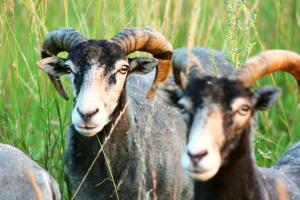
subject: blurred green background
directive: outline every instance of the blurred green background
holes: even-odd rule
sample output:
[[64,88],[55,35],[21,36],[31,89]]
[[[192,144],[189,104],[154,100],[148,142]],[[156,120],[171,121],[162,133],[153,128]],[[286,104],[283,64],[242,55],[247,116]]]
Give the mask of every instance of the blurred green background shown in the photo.
[[[53,89],[47,76],[38,69],[35,63],[40,59],[39,53],[42,41],[47,32],[59,27],[73,27],[89,38],[102,39],[108,39],[126,27],[149,27],[159,30],[168,38],[175,48],[187,46],[202,46],[225,51],[229,58],[238,68],[246,59],[262,50],[277,48],[300,52],[300,2],[296,0],[202,0],[89,0],[55,0],[1,0],[0,5],[0,142],[12,144],[22,150],[48,170],[59,182],[65,199],[69,199],[63,168],[63,153],[66,143],[66,135],[70,121],[72,101],[67,102],[61,99]],[[296,83],[287,73],[277,73],[262,80],[256,85],[270,84],[279,86],[282,90],[282,95],[280,100],[270,111],[259,114],[259,121],[254,143],[257,161],[260,166],[269,166],[279,158],[289,145],[300,139],[299,109],[297,95],[298,91]],[[71,88],[67,78],[63,79],[71,95]]]

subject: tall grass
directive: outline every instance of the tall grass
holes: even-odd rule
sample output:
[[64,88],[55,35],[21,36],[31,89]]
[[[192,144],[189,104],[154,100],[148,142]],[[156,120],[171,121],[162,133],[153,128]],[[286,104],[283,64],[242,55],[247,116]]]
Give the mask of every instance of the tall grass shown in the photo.
[[[221,1],[181,0],[152,1],[148,0],[90,0],[86,1],[76,0],[53,1],[41,0],[1,0],[0,5],[0,132],[0,142],[11,144],[18,147],[43,166],[56,178],[59,183],[65,199],[70,199],[67,190],[63,168],[64,164],[63,153],[66,143],[66,135],[71,116],[72,102],[66,102],[61,99],[54,90],[45,74],[38,70],[35,63],[40,59],[39,53],[42,41],[47,32],[59,27],[66,26],[74,27],[89,38],[109,38],[125,27],[151,27],[161,31],[167,36],[175,48],[185,46],[203,46],[225,51],[232,62],[236,64],[237,69],[249,57],[262,50],[274,48],[290,49],[300,53],[300,3],[296,0],[229,0]],[[269,111],[260,114],[255,143],[255,151],[258,163],[264,166],[268,166],[278,159],[290,144],[300,139],[299,107],[297,103],[297,90],[296,83],[289,75],[278,73],[261,80],[257,85],[272,84],[281,87],[283,94],[279,102]],[[72,89],[67,79],[64,81],[70,94]]]

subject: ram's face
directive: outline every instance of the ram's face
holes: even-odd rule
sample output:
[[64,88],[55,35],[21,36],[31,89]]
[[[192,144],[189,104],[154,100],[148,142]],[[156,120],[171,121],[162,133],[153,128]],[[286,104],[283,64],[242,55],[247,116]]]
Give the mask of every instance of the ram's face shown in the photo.
[[74,91],[75,97],[75,105],[72,112],[72,122],[78,132],[86,136],[93,136],[98,132],[110,121],[110,117],[116,108],[125,85],[129,65],[128,60],[123,50],[118,45],[105,41],[88,41],[87,43],[83,43],[75,50],[70,53],[65,63],[71,70],[70,76]]
[[[79,44],[70,51],[67,59],[63,59],[56,56],[46,57],[37,62],[38,66],[51,77],[58,77],[67,74],[70,76],[73,87],[75,99],[75,104],[72,113],[72,123],[79,133],[86,136],[92,136],[102,130],[104,126],[108,124],[111,120],[113,115],[116,111],[122,97],[124,97],[126,79],[129,73],[147,74],[157,67],[158,63],[157,59],[149,57],[138,57],[128,59],[124,50],[117,44],[111,41],[105,40],[89,40]],[[57,91],[61,92],[61,88]]]
[[187,143],[185,151],[182,157],[182,165],[189,175],[201,181],[205,181],[211,178],[216,174],[223,163],[224,157],[228,154],[226,144],[227,146],[228,141],[237,139],[241,133],[242,128],[249,124],[252,114],[252,94],[241,86],[238,86],[235,82],[214,78],[206,78],[204,79],[197,79],[192,82],[178,102],[181,108],[182,114],[188,123],[189,125],[189,131],[187,137]]
[[214,177],[222,166],[226,164],[226,160],[230,157],[233,150],[239,145],[245,129],[249,128],[253,114],[257,110],[262,110],[270,106],[275,100],[278,95],[278,90],[270,87],[264,87],[252,93],[249,89],[244,87],[239,81],[230,80],[225,78],[217,78],[206,76],[195,79],[190,82],[185,90],[180,92],[178,89],[170,90],[170,88],[163,89],[158,93],[169,103],[179,109],[188,126],[186,150],[185,148],[182,158],[182,165],[185,171],[192,177],[201,181],[206,181]]

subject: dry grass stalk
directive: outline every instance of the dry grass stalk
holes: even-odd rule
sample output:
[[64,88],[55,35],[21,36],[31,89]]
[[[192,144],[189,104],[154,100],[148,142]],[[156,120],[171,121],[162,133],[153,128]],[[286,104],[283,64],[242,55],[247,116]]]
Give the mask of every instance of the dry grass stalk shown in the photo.
[[170,33],[171,35],[171,42],[173,43],[175,42],[177,37],[177,33],[179,32],[178,28],[182,23],[181,18],[182,6],[183,0],[177,0],[176,3],[174,3],[175,8],[173,14],[172,21],[176,21],[177,22],[176,24],[172,24],[172,32]]
[[189,31],[188,40],[188,48],[190,48],[194,46],[195,42],[196,34],[198,24],[199,14],[200,16],[201,4],[201,0],[198,0],[196,4],[195,3],[194,8],[192,12],[190,27]]

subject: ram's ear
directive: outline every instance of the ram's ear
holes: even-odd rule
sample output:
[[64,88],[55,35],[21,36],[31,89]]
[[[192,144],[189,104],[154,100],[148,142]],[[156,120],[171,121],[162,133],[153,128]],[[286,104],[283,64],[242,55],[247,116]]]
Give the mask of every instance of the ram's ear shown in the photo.
[[257,89],[254,93],[253,101],[255,110],[265,110],[272,106],[277,100],[278,99],[281,92],[280,89],[274,87],[268,86],[264,86],[264,87]]
[[177,85],[173,84],[161,84],[155,87],[155,89],[157,94],[163,101],[172,106],[177,106],[177,103],[178,101],[181,97],[183,93],[183,92]]
[[50,57],[44,58],[38,61],[37,64],[39,68],[48,74],[52,76],[60,76],[62,75],[71,73],[71,70],[69,66],[65,65],[65,60],[61,58],[54,56]]
[[155,67],[156,69],[157,63],[158,65],[158,60],[154,58],[148,57],[137,57],[135,58],[129,58],[130,72],[131,73],[145,74],[150,73]]

